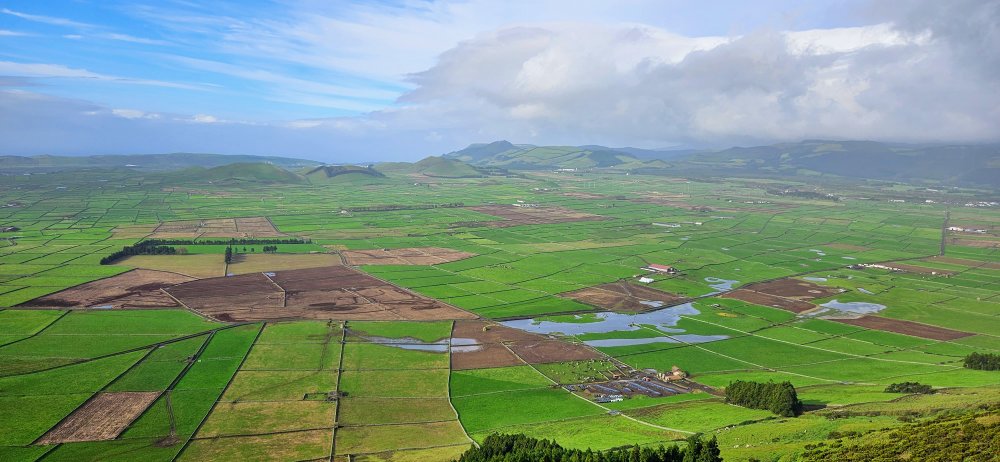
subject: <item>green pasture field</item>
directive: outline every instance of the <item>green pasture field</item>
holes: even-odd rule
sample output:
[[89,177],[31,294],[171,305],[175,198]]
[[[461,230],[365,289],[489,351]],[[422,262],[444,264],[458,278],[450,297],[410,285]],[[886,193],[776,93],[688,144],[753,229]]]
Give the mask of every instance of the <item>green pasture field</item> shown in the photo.
[[[62,444],[43,460],[251,460],[263,454],[288,461],[355,455],[353,461],[450,461],[470,443],[494,430],[526,433],[572,447],[669,444],[685,436],[650,425],[715,434],[727,459],[790,457],[834,431],[859,431],[897,425],[900,414],[921,416],[995,402],[997,373],[962,369],[960,359],[971,352],[1000,352],[1000,272],[978,264],[938,261],[944,212],[950,208],[953,221],[1000,223],[998,210],[937,204],[891,204],[879,198],[905,190],[888,185],[823,185],[845,197],[837,203],[768,195],[773,181],[748,178],[679,181],[641,174],[526,172],[510,178],[444,179],[415,187],[411,178],[391,176],[374,184],[197,184],[188,189],[124,173],[88,171],[16,178],[17,188],[0,187],[0,203],[17,202],[0,210],[0,221],[20,231],[0,234],[0,307],[8,307],[139,266],[207,277],[224,275],[223,245],[190,245],[183,256],[140,256],[101,266],[99,259],[141,239],[162,222],[266,215],[282,233],[313,240],[309,245],[278,245],[281,253],[436,246],[477,254],[452,263],[423,266],[370,265],[360,270],[489,319],[536,317],[593,325],[600,308],[559,296],[570,291],[623,280],[635,285],[649,262],[676,266],[680,275],[655,275],[650,287],[693,298],[715,292],[707,278],[735,280],[733,287],[783,277],[827,278],[816,283],[846,291],[817,301],[870,302],[887,306],[877,315],[976,334],[947,342],[869,329],[726,298],[701,297],[676,325],[628,327],[576,335],[574,340],[633,339],[675,334],[726,335],[730,338],[698,344],[659,343],[598,349],[631,367],[667,370],[677,364],[697,382],[721,389],[733,380],[791,380],[806,404],[827,407],[791,420],[728,405],[705,393],[630,399],[600,407],[551,384],[581,380],[609,363],[568,362],[451,372],[449,352],[406,349],[369,341],[444,342],[451,335],[452,321],[348,321],[345,337],[341,321],[281,321],[238,326],[208,320],[186,310],[0,310],[0,409],[0,459],[35,461],[46,449],[30,445],[98,391],[160,391],[163,395],[114,441]],[[496,227],[499,218],[462,207],[432,207],[437,204],[511,204],[519,200],[604,216],[605,220]],[[847,264],[895,261],[955,273],[948,276],[847,269]],[[986,263],[1000,262],[1000,249],[946,245],[945,256]],[[903,397],[882,392],[886,384],[914,380],[942,389],[929,397]],[[684,195],[683,207],[647,201],[651,191]],[[391,211],[339,211],[381,205],[405,208]],[[617,409],[641,422],[607,414]],[[678,229],[652,225],[679,222]]]

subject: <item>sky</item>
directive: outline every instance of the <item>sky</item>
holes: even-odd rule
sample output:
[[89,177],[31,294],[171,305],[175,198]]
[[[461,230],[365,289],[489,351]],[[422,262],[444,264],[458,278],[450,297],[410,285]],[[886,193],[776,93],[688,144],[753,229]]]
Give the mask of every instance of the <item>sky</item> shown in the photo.
[[1000,0],[702,0],[532,0],[397,1],[253,0],[200,2],[192,0],[0,0],[0,155],[68,155],[185,152],[274,155],[338,162],[413,160],[503,138],[515,143],[626,146],[653,148],[715,148],[815,139],[857,139],[913,143],[980,143],[1000,141]]

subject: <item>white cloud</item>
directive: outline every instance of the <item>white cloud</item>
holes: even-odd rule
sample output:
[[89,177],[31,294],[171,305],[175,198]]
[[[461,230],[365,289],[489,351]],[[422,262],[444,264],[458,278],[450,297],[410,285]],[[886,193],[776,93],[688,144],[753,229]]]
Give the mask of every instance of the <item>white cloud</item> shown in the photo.
[[150,113],[138,110],[130,109],[112,109],[111,113],[116,116],[127,119],[159,119],[161,115],[154,113]]
[[97,73],[85,69],[73,68],[57,64],[41,63],[21,63],[9,61],[0,61],[0,75],[35,78],[62,78],[87,79],[137,85],[144,85],[193,90],[204,90],[206,86],[182,83],[122,77]]
[[0,12],[1,13],[17,17],[29,21],[57,26],[79,28],[90,28],[94,27],[92,24],[84,23],[71,20],[64,18],[39,15],[25,13],[3,8]]
[[15,31],[3,29],[0,29],[0,36],[12,37],[21,36],[28,36],[33,35],[23,32]]

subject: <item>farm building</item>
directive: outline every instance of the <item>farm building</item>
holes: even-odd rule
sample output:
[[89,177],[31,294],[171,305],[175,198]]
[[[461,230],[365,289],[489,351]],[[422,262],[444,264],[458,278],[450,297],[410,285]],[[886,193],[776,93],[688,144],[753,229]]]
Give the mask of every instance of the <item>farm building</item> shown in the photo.
[[611,394],[609,395],[598,395],[594,402],[601,403],[605,403],[620,402],[624,400],[624,396],[620,394]]
[[675,364],[669,373],[666,372],[658,373],[657,376],[658,379],[666,382],[684,379],[688,375]]
[[648,271],[669,274],[677,274],[678,270],[672,266],[657,264],[650,264],[645,267],[641,268]]
[[654,279],[647,277],[640,277],[639,280],[639,282],[647,284],[654,282]]

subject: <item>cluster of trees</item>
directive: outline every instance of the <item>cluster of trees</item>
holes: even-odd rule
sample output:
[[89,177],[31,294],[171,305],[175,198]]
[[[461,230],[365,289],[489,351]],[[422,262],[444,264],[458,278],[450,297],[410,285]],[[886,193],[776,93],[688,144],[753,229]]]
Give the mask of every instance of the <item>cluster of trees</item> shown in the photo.
[[274,245],[266,245],[262,247],[262,252],[267,253],[276,253],[278,250],[278,246]]
[[935,419],[891,429],[875,431],[870,435],[842,435],[848,437],[807,445],[801,460],[815,462],[856,462],[909,460],[916,461],[958,461],[981,462],[997,460],[997,445],[1000,440],[1000,420],[993,418],[982,419],[995,414],[1000,410],[995,406],[985,412],[961,415],[947,414]]
[[232,247],[226,247],[224,256],[224,260],[226,264],[228,264],[232,263],[233,255]]
[[169,255],[176,254],[177,250],[173,247],[162,245],[158,245],[153,241],[143,241],[131,246],[125,246],[120,250],[102,258],[99,263],[102,265],[108,265],[129,256],[140,255]]
[[652,448],[635,446],[619,448],[603,451],[584,450],[563,448],[554,441],[531,438],[522,434],[510,435],[493,434],[487,437],[479,448],[471,448],[460,456],[457,462],[535,462],[539,461],[554,462],[722,462],[716,438],[704,441],[699,434],[688,438],[686,448],[676,446]]
[[935,392],[930,385],[922,384],[915,382],[904,382],[900,383],[894,383],[889,385],[884,391],[888,393],[908,393],[931,394]]
[[463,207],[465,203],[459,202],[454,203],[434,204],[397,205],[378,205],[368,206],[348,207],[344,209],[350,212],[368,212],[387,211],[410,210],[424,210],[440,208],[454,208]]
[[730,383],[725,389],[726,397],[726,402],[748,408],[767,410],[779,415],[787,417],[793,417],[802,414],[802,403],[797,397],[796,391],[790,382],[776,383],[772,382],[764,383],[738,380]]
[[964,358],[964,367],[969,369],[995,371],[1000,370],[1000,354],[986,353],[972,353]]

